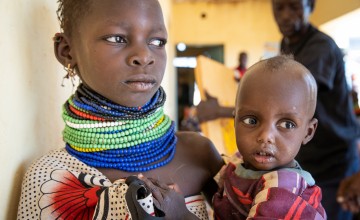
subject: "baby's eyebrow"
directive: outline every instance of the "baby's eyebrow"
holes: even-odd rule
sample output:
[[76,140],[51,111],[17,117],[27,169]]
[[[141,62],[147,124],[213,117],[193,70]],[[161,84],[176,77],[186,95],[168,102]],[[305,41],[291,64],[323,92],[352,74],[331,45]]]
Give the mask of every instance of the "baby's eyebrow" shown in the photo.
[[299,110],[287,110],[289,111],[280,112],[275,115],[281,116],[284,115],[282,116],[291,115],[299,115],[299,113],[300,115]]

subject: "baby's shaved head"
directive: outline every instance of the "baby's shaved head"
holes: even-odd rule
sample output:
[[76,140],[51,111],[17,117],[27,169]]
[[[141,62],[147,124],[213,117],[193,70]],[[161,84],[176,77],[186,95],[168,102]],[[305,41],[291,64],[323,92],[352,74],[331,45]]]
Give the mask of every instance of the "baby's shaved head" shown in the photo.
[[[315,79],[307,68],[295,60],[290,56],[282,55],[260,61],[249,68],[244,76],[241,81],[238,90],[236,103],[242,96],[247,94],[241,91],[246,87],[248,89],[253,84],[260,83],[265,81],[263,86],[267,86],[266,79],[273,79],[277,80],[277,84],[281,87],[281,84],[286,84],[290,85],[290,90],[292,85],[294,85],[298,83],[302,83],[304,88],[303,92],[304,96],[308,99],[308,107],[309,115],[310,113],[312,118],[315,112],[317,97],[317,85]],[[275,86],[271,84],[270,86]]]

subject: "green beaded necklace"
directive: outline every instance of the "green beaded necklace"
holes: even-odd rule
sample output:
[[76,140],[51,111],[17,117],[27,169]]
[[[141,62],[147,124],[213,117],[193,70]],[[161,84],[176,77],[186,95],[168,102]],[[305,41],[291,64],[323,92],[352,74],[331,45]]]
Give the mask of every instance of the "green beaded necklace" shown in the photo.
[[[86,163],[93,166],[104,167],[111,167],[129,171],[154,169],[171,161],[175,152],[176,140],[174,128],[174,124],[167,115],[164,114],[163,107],[165,100],[165,94],[161,87],[151,100],[144,106],[140,108],[131,108],[119,106],[96,93],[81,83],[74,95],[64,104],[62,116],[65,123],[65,127],[63,131],[63,139],[67,144],[66,148],[69,153]],[[129,160],[134,163],[127,162],[124,164],[118,161],[126,161]]]

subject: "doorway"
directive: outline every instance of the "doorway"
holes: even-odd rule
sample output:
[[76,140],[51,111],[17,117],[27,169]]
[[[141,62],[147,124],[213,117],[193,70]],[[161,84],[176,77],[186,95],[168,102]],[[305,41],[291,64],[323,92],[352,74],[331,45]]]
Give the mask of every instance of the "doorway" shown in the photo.
[[176,68],[177,78],[177,85],[178,107],[178,121],[177,121],[179,130],[186,130],[197,131],[198,127],[195,122],[191,120],[191,114],[193,107],[198,104],[200,98],[198,94],[195,78],[194,70],[196,66],[196,57],[200,55],[204,55],[221,63],[224,63],[224,45],[182,45],[182,48],[178,47],[176,49],[176,56],[174,62]]

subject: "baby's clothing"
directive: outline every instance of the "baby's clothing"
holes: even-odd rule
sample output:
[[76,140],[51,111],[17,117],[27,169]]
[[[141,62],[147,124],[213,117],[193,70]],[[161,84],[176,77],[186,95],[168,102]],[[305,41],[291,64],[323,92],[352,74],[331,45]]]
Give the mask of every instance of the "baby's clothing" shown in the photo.
[[276,171],[255,171],[246,169],[239,163],[236,167],[233,163],[229,163],[226,168],[224,176],[224,192],[215,194],[213,201],[214,209],[214,218],[220,220],[245,219],[316,219],[326,219],[326,214],[324,209],[321,204],[322,193],[319,187],[315,185],[315,181],[309,173],[301,169],[299,165],[292,169],[288,168],[280,169]]

